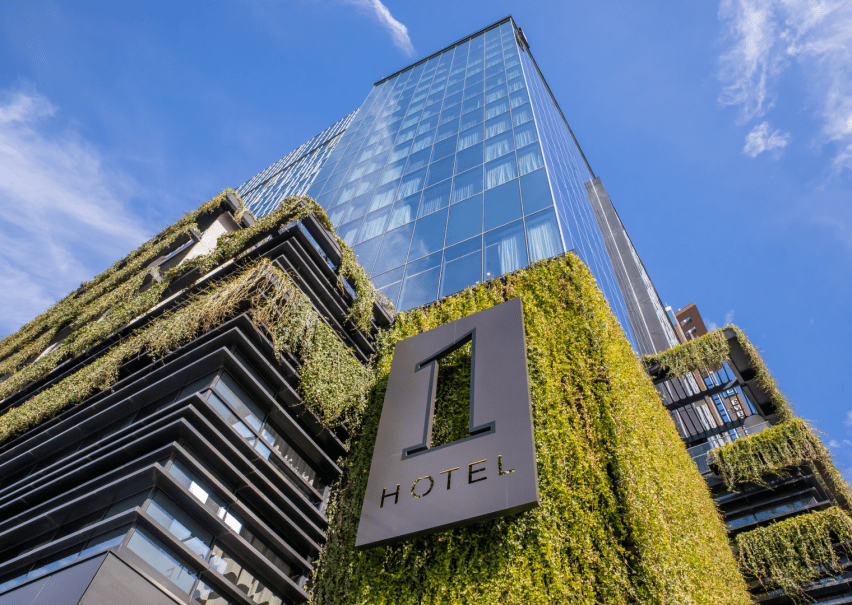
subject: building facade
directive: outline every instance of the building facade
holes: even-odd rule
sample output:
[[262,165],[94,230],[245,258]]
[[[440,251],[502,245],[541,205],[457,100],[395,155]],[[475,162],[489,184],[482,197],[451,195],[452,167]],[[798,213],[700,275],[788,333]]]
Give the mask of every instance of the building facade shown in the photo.
[[[599,179],[595,176],[534,59],[524,34],[509,16],[377,82],[358,111],[236,189],[253,213],[261,216],[284,196],[306,194],[316,199],[327,212],[337,232],[354,250],[374,284],[401,311],[414,308],[567,251],[575,251],[589,266],[634,347],[644,355],[678,344],[658,297]],[[298,177],[309,163],[313,174]]]
[[[758,357],[736,331],[701,335],[691,325],[704,327],[693,304],[671,321],[600,179],[593,173],[515,22],[509,16],[376,83],[361,107],[251,179],[184,218],[0,343],[0,603],[7,605],[173,604],[252,605],[384,602],[645,602],[748,603],[746,584],[763,603],[788,603],[808,577],[804,592],[826,604],[849,602],[848,545],[852,539],[847,485],[767,381]],[[356,551],[354,535],[394,344],[506,301],[509,290],[522,299],[528,372],[542,509],[411,539],[395,550]],[[763,531],[807,513],[822,514],[825,538],[787,575],[731,555],[729,536],[741,553]],[[453,349],[432,378],[436,403],[425,425],[461,423],[457,441],[472,437],[472,349]],[[776,433],[806,453],[761,476],[738,477],[722,453]],[[715,337],[710,363],[684,368],[671,346],[701,347]],[[467,482],[485,481],[485,460],[470,461]],[[421,309],[395,322],[385,299],[402,311]],[[395,497],[427,497],[410,489],[396,487]],[[511,472],[498,456],[495,478]],[[709,498],[704,482],[710,485],[722,517]]]

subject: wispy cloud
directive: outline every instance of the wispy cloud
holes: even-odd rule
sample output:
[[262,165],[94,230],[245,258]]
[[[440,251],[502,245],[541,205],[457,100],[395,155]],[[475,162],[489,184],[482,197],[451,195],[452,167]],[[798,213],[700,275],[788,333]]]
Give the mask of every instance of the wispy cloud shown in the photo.
[[145,230],[122,202],[135,187],[128,178],[107,168],[99,151],[75,132],[62,127],[59,109],[43,96],[33,91],[0,92],[0,195],[5,209],[0,218],[0,323],[0,336],[13,331],[57,300],[144,240]]
[[790,66],[797,64],[806,81],[812,104],[822,122],[822,128],[815,140],[819,143],[834,142],[839,146],[833,161],[835,170],[852,169],[852,36],[852,3],[845,0],[721,0],[719,15],[726,30],[729,46],[722,56],[719,75],[724,85],[720,100],[722,104],[739,106],[744,122],[763,115],[774,105],[781,76]]
[[768,122],[764,121],[753,128],[746,136],[745,141],[745,145],[742,151],[744,154],[754,157],[766,151],[772,151],[775,158],[779,157],[782,150],[789,144],[791,137],[790,133],[783,133],[778,129],[772,130]]
[[852,410],[849,410],[846,415],[846,419],[844,420],[844,424],[848,426],[852,426]]
[[833,439],[829,441],[828,445],[832,448],[837,448],[841,447],[841,444],[837,441]]
[[359,7],[373,16],[390,34],[395,45],[404,53],[410,57],[416,53],[412,43],[406,26],[394,18],[388,8],[379,0],[345,0],[349,3]]
[[728,325],[733,323],[734,319],[734,313],[736,312],[732,309],[726,313],[724,321],[724,325]]

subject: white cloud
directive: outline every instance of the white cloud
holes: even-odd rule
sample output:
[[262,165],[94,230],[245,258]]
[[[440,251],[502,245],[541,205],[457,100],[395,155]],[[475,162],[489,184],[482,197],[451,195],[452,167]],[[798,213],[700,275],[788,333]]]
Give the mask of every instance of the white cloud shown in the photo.
[[709,322],[706,327],[707,327],[708,331],[713,331],[717,329],[718,329],[719,326],[715,323],[713,322]]
[[852,426],[852,410],[849,410],[846,415],[846,419],[844,420],[844,424],[848,426]]
[[732,324],[734,320],[734,310],[732,309],[726,313],[724,323],[726,325]]
[[841,444],[837,441],[832,439],[832,440],[829,441],[828,446],[832,448],[837,448],[841,447]]
[[135,187],[129,179],[107,169],[100,153],[77,133],[57,126],[59,110],[38,92],[0,92],[0,189],[4,210],[0,217],[0,307],[0,335],[12,332],[66,294],[145,240],[145,231],[121,201]]
[[408,56],[412,56],[416,53],[409,36],[407,27],[394,18],[387,7],[379,0],[347,0],[348,2],[361,8],[375,17],[378,21],[390,34],[395,45]]
[[811,104],[822,124],[817,143],[835,142],[838,146],[833,162],[835,170],[852,169],[852,50],[852,3],[845,0],[721,0],[719,16],[725,27],[730,46],[721,56],[719,76],[724,85],[720,100],[722,104],[740,106],[744,121],[761,116],[774,105],[780,76],[795,63],[805,81]]
[[775,158],[780,155],[781,150],[789,144],[791,137],[789,133],[783,134],[777,129],[772,131],[769,122],[765,121],[754,127],[746,136],[746,144],[741,152],[754,158],[765,151],[774,151]]

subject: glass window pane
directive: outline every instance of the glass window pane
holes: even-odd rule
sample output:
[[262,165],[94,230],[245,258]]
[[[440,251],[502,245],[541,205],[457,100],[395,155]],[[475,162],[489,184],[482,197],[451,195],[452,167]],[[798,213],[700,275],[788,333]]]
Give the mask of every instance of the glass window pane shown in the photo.
[[484,201],[484,230],[489,231],[499,226],[521,218],[522,214],[519,186],[517,180],[513,180],[500,186],[485,192]]
[[255,572],[245,567],[243,563],[218,545],[213,550],[213,554],[210,559],[210,565],[233,583],[253,601],[262,605],[282,605],[282,598],[270,589],[264,582],[257,578]]
[[449,217],[445,245],[450,246],[482,233],[483,215],[483,195],[479,194],[451,206],[449,210]]
[[220,518],[224,515],[225,509],[225,503],[217,496],[202,482],[178,460],[174,460],[170,466],[168,472],[173,477],[207,508]]
[[208,554],[213,538],[213,534],[205,529],[162,492],[158,491],[149,504],[146,511],[154,520],[181,542],[203,559]]
[[391,216],[387,229],[393,229],[415,219],[421,198],[421,193],[418,193],[398,201],[394,204]]
[[484,110],[480,108],[463,115],[460,120],[460,129],[465,130],[481,124],[483,120]]
[[453,170],[455,159],[452,155],[443,159],[433,163],[429,166],[427,180],[427,186],[435,184],[453,176]]
[[440,251],[408,263],[405,269],[405,276],[412,276],[441,265],[442,252]]
[[381,185],[385,184],[401,176],[403,172],[407,159],[403,158],[402,160],[396,161],[391,163],[386,166],[379,183]]
[[[404,226],[388,231],[384,236],[379,254],[372,272],[375,275],[380,275],[394,268],[403,265],[407,256],[413,231],[415,226],[413,222],[408,222]],[[416,208],[412,210],[411,219],[413,219]]]
[[487,190],[500,185],[518,176],[514,154],[510,153],[488,163],[485,167],[485,189]]
[[539,170],[521,177],[520,181],[523,203],[524,213],[528,215],[553,205],[550,188],[545,170]]
[[384,233],[386,222],[392,208],[388,206],[384,208],[367,215],[365,219],[358,237],[357,244],[381,235]]
[[95,537],[89,540],[79,555],[80,559],[87,557],[97,552],[100,552],[120,545],[131,526],[126,525]]
[[458,140],[457,150],[460,151],[478,143],[483,140],[483,131],[481,127],[474,127],[460,133]]
[[370,279],[377,288],[382,288],[390,284],[398,282],[402,279],[404,272],[404,267],[401,266],[393,270],[388,271],[380,275],[375,275]]
[[[373,211],[391,204],[394,200],[400,180],[398,179],[385,184],[377,188],[370,205],[370,210]],[[339,232],[338,234],[341,238],[345,239]]]
[[428,188],[424,190],[419,212],[420,217],[428,215],[449,205],[449,201],[451,185],[451,180],[446,180],[436,185]]
[[513,110],[512,114],[514,126],[517,126],[526,123],[533,119],[531,104],[527,103],[520,106]]
[[490,103],[507,96],[508,92],[504,84],[486,91],[485,96],[486,103]]
[[441,280],[440,297],[447,296],[458,292],[481,281],[482,275],[482,265],[481,238],[477,237],[447,249],[445,253],[444,263]]
[[457,145],[457,136],[454,135],[446,139],[440,140],[434,144],[432,154],[432,162],[438,160],[454,153]]
[[414,140],[411,151],[412,154],[419,151],[430,148],[434,140],[435,134],[434,130],[420,135]]
[[508,114],[504,114],[490,120],[486,121],[484,126],[485,130],[485,137],[486,139],[490,137],[495,136],[510,129],[511,127],[511,120]]
[[487,140],[485,144],[485,160],[487,161],[495,159],[510,152],[514,149],[514,143],[511,132],[505,132],[504,134],[498,135]]
[[466,171],[478,165],[482,164],[483,160],[483,143],[478,143],[464,150],[459,152],[456,156],[455,172],[458,174]]
[[417,259],[429,254],[437,251],[443,248],[447,217],[447,210],[445,209],[423,217],[417,220],[408,257],[409,261]]
[[484,105],[484,98],[481,91],[472,97],[465,96],[465,99],[462,105],[462,115],[472,111],[482,108]]
[[369,174],[383,168],[389,154],[389,150],[386,150],[379,153],[371,158],[365,171],[366,174]]
[[354,198],[349,205],[347,212],[341,221],[347,223],[363,216],[366,214],[369,207],[372,196],[372,192]]
[[436,267],[417,275],[405,278],[400,296],[399,311],[405,311],[437,300],[438,283],[440,274],[440,267]]
[[391,152],[388,159],[392,162],[399,160],[402,160],[407,157],[411,146],[410,141],[405,143],[401,144],[394,147]]
[[461,174],[457,175],[454,179],[452,197],[452,203],[465,199],[482,191],[482,167],[480,166]]
[[[461,101],[462,96],[462,92],[464,85],[463,81],[458,81],[449,85],[448,83],[446,94],[451,97],[452,95],[453,103],[457,103]],[[456,100],[456,96],[458,96],[458,100]]]
[[529,101],[529,97],[526,89],[525,88],[510,94],[510,98],[511,104],[513,109]]
[[447,97],[445,98],[443,107],[445,108],[451,107],[462,102],[462,93],[460,92],[450,91],[448,86],[447,93]]
[[509,111],[509,103],[508,99],[504,98],[493,102],[485,106],[485,112],[484,116],[486,120],[493,118],[508,111]]
[[353,247],[353,251],[359,264],[363,267],[368,276],[371,273],[381,241],[382,237],[377,237],[373,239],[365,241]]
[[527,259],[523,225],[523,221],[520,220],[485,234],[485,279],[489,280],[522,268],[527,265]]
[[414,138],[416,131],[416,124],[415,126],[411,126],[400,131],[396,140],[397,146],[410,140]]
[[440,115],[439,124],[443,124],[452,120],[459,117],[461,113],[461,105],[456,105],[449,108],[445,108]]
[[459,120],[460,119],[456,118],[438,127],[436,137],[436,141],[441,141],[458,133],[459,125]]
[[213,588],[209,586],[202,581],[199,581],[193,593],[193,598],[197,600],[204,605],[231,605],[231,602],[220,594]]
[[[488,78],[485,82],[485,86],[486,92],[495,87],[502,85],[506,82],[506,75],[501,71],[498,73]],[[501,87],[505,89],[505,86]]]
[[544,163],[539,143],[537,142],[523,148],[519,149],[517,153],[518,166],[521,176],[543,167]]
[[546,210],[530,216],[526,218],[527,241],[529,246],[530,263],[558,255],[564,251],[554,210],[552,207]]
[[411,155],[408,160],[408,164],[405,170],[406,174],[413,172],[427,166],[431,153],[431,149],[427,149]]
[[128,541],[127,548],[144,560],[149,565],[188,594],[196,580],[196,573],[180,558],[158,540],[154,538],[143,529],[137,527]]
[[241,419],[254,429],[259,430],[266,413],[259,407],[233,378],[228,373],[221,373],[219,381],[215,384],[214,389],[217,393],[224,398]]
[[514,129],[517,148],[523,147],[538,140],[537,130],[534,122],[530,121],[525,124]]
[[413,194],[422,189],[425,179],[427,168],[423,168],[403,177],[398,191],[397,192],[397,199],[401,199]]
[[357,236],[361,223],[364,219],[360,218],[345,224],[338,228],[337,233],[339,237],[351,246],[353,245]]
[[397,281],[397,282],[379,289],[379,292],[383,295],[396,307],[397,305],[397,299],[401,285],[402,281]]

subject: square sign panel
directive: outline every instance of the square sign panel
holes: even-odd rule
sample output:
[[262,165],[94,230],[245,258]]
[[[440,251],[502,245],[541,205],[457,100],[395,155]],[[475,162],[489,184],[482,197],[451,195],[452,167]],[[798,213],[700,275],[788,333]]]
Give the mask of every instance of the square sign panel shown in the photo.
[[[404,540],[412,537],[534,508],[539,502],[521,298],[517,298],[397,343],[390,372],[355,545],[365,549]],[[432,448],[432,428],[440,360],[469,342],[471,346],[471,377],[468,437]]]

